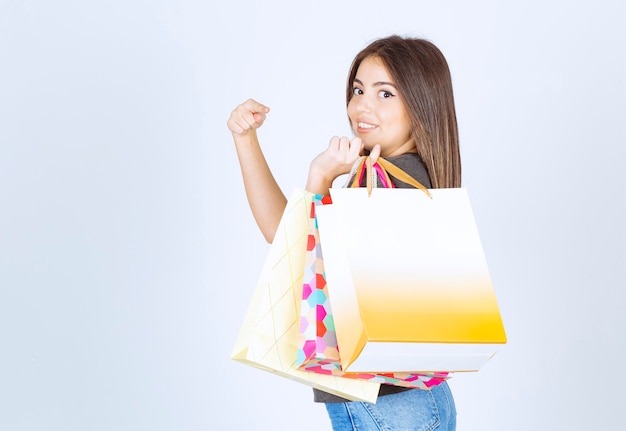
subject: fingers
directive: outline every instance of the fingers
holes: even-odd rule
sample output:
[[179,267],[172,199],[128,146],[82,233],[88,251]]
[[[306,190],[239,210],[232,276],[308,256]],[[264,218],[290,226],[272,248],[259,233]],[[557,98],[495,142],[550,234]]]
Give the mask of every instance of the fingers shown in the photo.
[[364,146],[364,144],[360,138],[356,137],[352,139],[350,149],[350,155],[353,160],[356,160],[362,153]]
[[227,123],[229,130],[234,134],[244,134],[251,130],[258,128],[263,124],[266,118],[266,114],[270,112],[270,108],[260,103],[253,99],[249,99],[238,106],[232,111]]
[[347,137],[343,137],[333,136],[330,141],[329,148],[334,151],[337,151],[341,153],[348,152],[350,149],[351,144],[349,139]]
[[360,138],[356,137],[351,140],[345,136],[343,137],[333,136],[330,141],[329,145],[329,149],[341,152],[346,153],[354,158],[359,156],[363,149],[363,144]]
[[370,156],[373,165],[377,160],[380,155],[381,150],[380,145],[376,144],[372,149],[369,156]]

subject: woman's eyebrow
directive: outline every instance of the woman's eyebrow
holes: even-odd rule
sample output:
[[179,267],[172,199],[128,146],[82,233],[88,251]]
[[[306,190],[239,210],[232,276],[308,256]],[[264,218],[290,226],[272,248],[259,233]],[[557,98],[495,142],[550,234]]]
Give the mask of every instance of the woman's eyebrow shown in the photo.
[[[384,81],[379,81],[374,83],[373,82],[372,86],[376,87],[378,86],[387,85],[397,88],[393,83]],[[363,82],[356,78],[355,77],[354,81],[362,86],[364,86]]]

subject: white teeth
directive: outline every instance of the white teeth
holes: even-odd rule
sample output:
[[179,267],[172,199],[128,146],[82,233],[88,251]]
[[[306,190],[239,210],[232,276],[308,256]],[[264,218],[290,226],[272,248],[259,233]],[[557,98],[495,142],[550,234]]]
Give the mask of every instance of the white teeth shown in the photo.
[[358,125],[359,128],[373,128],[376,126],[372,125],[365,123],[359,122]]

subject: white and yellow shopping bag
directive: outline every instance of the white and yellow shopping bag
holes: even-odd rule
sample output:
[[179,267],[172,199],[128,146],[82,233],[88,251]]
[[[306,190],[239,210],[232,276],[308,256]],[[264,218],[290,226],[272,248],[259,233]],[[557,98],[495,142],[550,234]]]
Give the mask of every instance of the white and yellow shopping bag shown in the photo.
[[416,189],[344,188],[331,190],[332,205],[318,206],[317,212],[320,241],[323,247],[325,272],[334,318],[342,369],[351,372],[383,372],[478,371],[506,342],[506,335],[467,192],[462,188],[420,190]]

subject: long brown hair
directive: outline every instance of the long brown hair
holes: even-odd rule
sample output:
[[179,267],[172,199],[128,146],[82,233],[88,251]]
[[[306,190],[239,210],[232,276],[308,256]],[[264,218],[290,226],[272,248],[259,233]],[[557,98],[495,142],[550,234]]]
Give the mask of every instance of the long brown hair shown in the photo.
[[395,83],[410,119],[412,135],[416,145],[418,153],[426,165],[433,188],[461,187],[461,165],[457,124],[451,78],[447,62],[440,50],[432,43],[424,39],[408,38],[394,35],[376,40],[358,53],[352,63],[347,83],[346,100],[347,105],[353,96],[353,84],[359,66],[366,57],[377,57],[382,61]]

